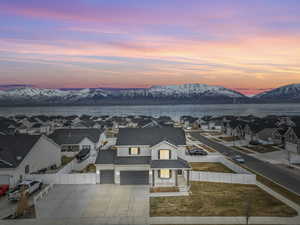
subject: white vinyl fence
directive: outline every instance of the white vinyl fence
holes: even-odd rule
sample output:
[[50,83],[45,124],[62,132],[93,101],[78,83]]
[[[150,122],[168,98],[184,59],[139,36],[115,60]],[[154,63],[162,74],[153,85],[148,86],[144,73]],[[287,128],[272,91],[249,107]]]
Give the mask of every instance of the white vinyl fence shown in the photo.
[[43,183],[48,184],[96,184],[97,182],[98,175],[96,173],[92,173],[80,174],[81,173],[75,174],[37,174],[26,176],[27,179],[38,179],[42,181]]
[[231,183],[238,184],[256,184],[256,175],[252,174],[240,174],[224,173],[204,172],[195,171],[191,171],[190,178],[191,181],[195,181],[212,182]]

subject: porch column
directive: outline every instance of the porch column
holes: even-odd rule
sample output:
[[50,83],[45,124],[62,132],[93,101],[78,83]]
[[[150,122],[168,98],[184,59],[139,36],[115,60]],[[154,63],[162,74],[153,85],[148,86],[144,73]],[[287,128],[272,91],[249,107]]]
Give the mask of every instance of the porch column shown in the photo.
[[155,184],[155,173],[154,175],[155,171],[156,170],[152,170],[152,185],[154,188]]
[[175,186],[178,186],[178,170],[175,170]]
[[191,184],[190,183],[190,170],[187,170],[187,185]]

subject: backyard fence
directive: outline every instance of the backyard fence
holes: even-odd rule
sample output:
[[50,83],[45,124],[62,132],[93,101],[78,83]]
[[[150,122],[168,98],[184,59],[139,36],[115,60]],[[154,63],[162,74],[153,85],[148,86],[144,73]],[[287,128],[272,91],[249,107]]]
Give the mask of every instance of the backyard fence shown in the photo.
[[223,173],[207,172],[191,171],[190,178],[191,181],[195,181],[212,182],[231,183],[234,184],[256,184],[256,175],[252,174],[241,174]]
[[26,179],[37,179],[41,180],[44,184],[96,184],[97,182],[97,175],[96,173],[76,174],[37,174],[26,176]]

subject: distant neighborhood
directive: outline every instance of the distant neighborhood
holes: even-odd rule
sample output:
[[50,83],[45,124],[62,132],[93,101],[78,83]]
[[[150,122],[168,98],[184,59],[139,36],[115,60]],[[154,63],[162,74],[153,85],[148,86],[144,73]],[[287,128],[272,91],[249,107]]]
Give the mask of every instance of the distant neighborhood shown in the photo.
[[[29,191],[36,183],[37,194],[29,192],[32,205],[40,205],[36,210],[40,210],[39,217],[44,218],[52,217],[40,206],[50,201],[42,197],[56,190],[54,185],[80,185],[95,184],[121,186],[133,186],[149,187],[151,192],[141,189],[145,201],[144,210],[150,210],[150,218],[168,215],[178,216],[185,215],[195,215],[191,208],[195,203],[191,203],[181,215],[167,211],[160,211],[167,200],[178,205],[169,197],[176,196],[183,198],[197,194],[199,190],[197,185],[201,185],[206,182],[215,182],[221,186],[225,184],[240,185],[257,185],[256,175],[244,168],[243,164],[247,161],[247,155],[275,165],[283,165],[287,168],[294,168],[299,169],[300,161],[300,116],[271,116],[259,117],[251,115],[247,116],[205,116],[200,118],[189,116],[183,116],[177,121],[168,116],[153,117],[147,116],[95,116],[87,115],[55,116],[37,115],[33,116],[18,115],[7,117],[0,117],[0,184],[16,191],[3,191],[3,195],[8,195],[9,200],[19,200],[21,195],[15,193],[20,184],[27,186]],[[11,212],[10,206],[7,212]],[[229,149],[226,153],[225,148]]]

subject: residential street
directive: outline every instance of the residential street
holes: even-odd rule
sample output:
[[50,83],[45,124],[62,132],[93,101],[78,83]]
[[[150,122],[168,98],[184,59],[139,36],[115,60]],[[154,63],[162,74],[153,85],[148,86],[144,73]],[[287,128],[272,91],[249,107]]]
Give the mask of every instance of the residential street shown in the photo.
[[251,169],[267,177],[293,191],[300,195],[300,173],[295,173],[295,171],[281,166],[262,161],[249,155],[236,151],[231,148],[210,140],[197,132],[190,132],[191,136],[192,136],[201,142],[215,149],[221,153],[238,154],[243,156],[246,161],[244,165]]

